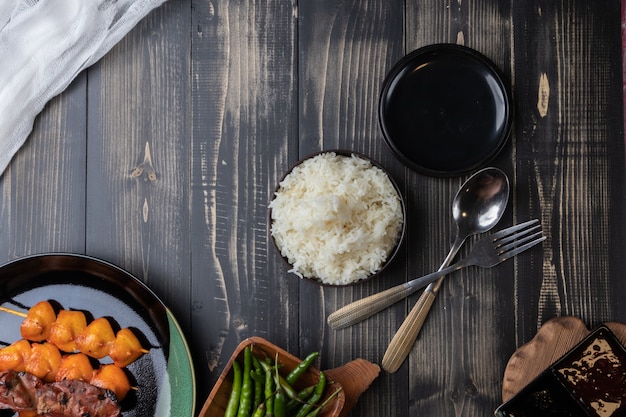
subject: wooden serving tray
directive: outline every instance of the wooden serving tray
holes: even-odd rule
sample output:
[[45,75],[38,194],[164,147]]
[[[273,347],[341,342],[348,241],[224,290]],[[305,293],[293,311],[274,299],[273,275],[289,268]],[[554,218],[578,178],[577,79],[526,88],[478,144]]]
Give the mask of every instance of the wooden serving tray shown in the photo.
[[[564,316],[549,320],[541,327],[533,339],[516,350],[509,360],[505,369],[503,381],[502,394],[503,403],[505,402],[518,392],[548,367],[565,354],[591,332],[580,319],[570,316]],[[614,322],[609,322],[604,324],[612,331],[622,344],[626,345],[626,325]]]
[[[319,417],[346,417],[354,406],[360,396],[380,374],[380,367],[366,360],[358,358],[339,367],[324,371],[328,379],[327,396],[337,389],[341,388],[336,400],[320,413]],[[277,354],[280,363],[284,365],[280,372],[286,373],[298,365],[302,361],[290,353],[262,338],[254,336],[242,341],[233,353],[229,361],[209,395],[198,417],[218,417],[224,415],[232,387],[232,377],[230,370],[234,361],[243,362],[243,350],[250,345],[253,354],[262,360],[266,357],[274,358]],[[299,379],[298,384],[293,387],[299,389],[318,383],[320,370],[312,366]]]

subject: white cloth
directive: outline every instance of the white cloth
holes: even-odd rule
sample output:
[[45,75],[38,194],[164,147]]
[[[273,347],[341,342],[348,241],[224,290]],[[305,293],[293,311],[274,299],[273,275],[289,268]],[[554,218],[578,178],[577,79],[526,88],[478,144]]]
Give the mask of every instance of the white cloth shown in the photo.
[[25,141],[32,130],[34,120],[49,100],[63,91],[80,72],[97,61],[131,30],[144,16],[167,0],[0,0],[0,176],[4,172],[11,159]]

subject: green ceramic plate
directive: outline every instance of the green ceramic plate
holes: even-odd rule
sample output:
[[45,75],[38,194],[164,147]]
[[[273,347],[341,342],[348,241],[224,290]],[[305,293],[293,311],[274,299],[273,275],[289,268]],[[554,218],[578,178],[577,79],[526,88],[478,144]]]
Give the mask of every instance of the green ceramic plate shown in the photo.
[[[129,327],[137,334],[149,352],[127,367],[129,377],[138,390],[132,390],[121,403],[123,417],[163,416],[193,417],[195,412],[195,378],[190,353],[183,334],[173,315],[147,286],[127,272],[109,263],[87,256],[68,254],[43,254],[19,259],[0,266],[0,306],[24,312],[38,301],[45,300],[54,301],[65,309],[81,310],[95,318],[106,317],[121,328]],[[19,328],[22,318],[8,313],[0,313],[0,344],[9,344],[21,338]],[[0,416],[10,416],[13,412],[0,410]]]

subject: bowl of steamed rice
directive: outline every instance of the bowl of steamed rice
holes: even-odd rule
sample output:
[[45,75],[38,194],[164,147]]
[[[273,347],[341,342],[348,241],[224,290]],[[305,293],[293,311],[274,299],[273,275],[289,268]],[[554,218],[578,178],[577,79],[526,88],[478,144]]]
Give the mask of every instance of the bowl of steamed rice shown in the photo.
[[405,231],[405,206],[398,187],[382,168],[375,162],[359,154],[342,151],[323,151],[298,162],[280,181],[270,205],[270,233],[278,250],[291,267],[288,271],[302,278],[308,278],[325,285],[339,286],[353,284],[378,274],[388,265],[398,251]]

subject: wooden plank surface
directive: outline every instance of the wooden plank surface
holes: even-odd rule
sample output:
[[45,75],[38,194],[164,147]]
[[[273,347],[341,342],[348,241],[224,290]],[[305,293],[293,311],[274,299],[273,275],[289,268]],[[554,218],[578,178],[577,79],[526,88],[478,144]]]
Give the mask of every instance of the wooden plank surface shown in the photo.
[[239,342],[252,335],[264,337],[297,355],[299,351],[298,303],[298,282],[284,272],[284,266],[269,241],[267,224],[269,199],[280,177],[297,157],[296,52],[296,28],[295,5],[292,1],[248,2],[198,2],[193,6],[192,67],[192,174],[190,196],[192,235],[192,341],[197,348],[200,393],[205,396]]
[[591,325],[614,319],[617,310],[624,318],[617,299],[623,287],[618,278],[624,268],[624,249],[622,232],[617,232],[614,226],[621,224],[624,207],[623,198],[609,197],[624,195],[624,154],[623,133],[620,121],[623,117],[622,97],[614,82],[621,79],[619,56],[610,53],[611,45],[619,44],[618,24],[620,5],[617,1],[594,7],[582,1],[571,4],[546,4],[539,8],[528,3],[518,3],[514,14],[522,17],[515,32],[515,38],[527,39],[522,43],[516,43],[516,86],[518,106],[525,110],[517,115],[516,178],[520,215],[526,212],[541,218],[548,238],[544,246],[544,259],[532,264],[521,265],[517,284],[518,312],[516,336],[519,342],[529,339],[540,324],[556,314],[578,315]]
[[190,9],[179,2],[170,2],[145,19],[108,54],[89,71],[87,172],[86,193],[86,253],[105,259],[115,259],[115,264],[134,274],[158,294],[180,320],[185,332],[190,330],[189,298],[191,290],[190,261],[190,233],[188,200],[190,179],[189,122],[189,51],[178,46],[189,42],[188,23]]
[[[408,194],[405,169],[397,163],[384,143],[378,124],[377,108],[380,91],[386,74],[396,60],[402,56],[402,4],[398,2],[385,3],[370,1],[337,3],[330,0],[318,2],[301,2],[299,6],[299,80],[300,102],[299,135],[299,156],[303,158],[318,150],[337,149],[353,150],[375,159],[389,170],[394,179]],[[405,279],[406,273],[401,259],[396,265],[374,281],[344,289],[322,288],[310,282],[302,282],[300,293],[300,340],[302,351],[324,350],[328,353],[322,357],[321,369],[334,368],[359,356],[378,364],[384,353],[385,341],[390,340],[400,323],[394,315],[380,314],[357,326],[336,332],[327,328],[324,323],[328,314],[346,303],[384,289]],[[378,396],[363,396],[352,413],[371,413],[375,415],[406,415],[408,400],[400,379],[383,375],[373,383]],[[401,311],[400,303],[394,310]],[[398,258],[406,259],[404,253]],[[409,203],[408,211],[414,207]]]
[[[344,304],[439,268],[456,232],[451,217],[451,201],[464,178],[430,178],[404,168],[387,149],[378,126],[377,104],[383,78],[399,58],[417,47],[440,42],[460,43],[476,49],[494,61],[511,84],[515,102],[515,120],[512,138],[493,164],[509,174],[513,186],[509,207],[499,227],[538,217],[549,239],[539,248],[491,270],[468,269],[447,278],[408,362],[395,374],[382,373],[360,400],[351,416],[432,415],[489,416],[500,402],[504,366],[515,349],[532,338],[541,324],[556,315],[578,315],[590,328],[605,321],[625,322],[626,224],[623,84],[621,62],[620,1],[463,1],[353,2],[268,0],[264,1],[171,0],[148,16],[108,54],[43,109],[33,133],[0,180],[0,261],[48,251],[78,252],[99,257],[133,272],[162,298],[180,321],[195,361],[200,405],[239,342],[248,336],[262,336],[298,356],[321,349],[320,369],[333,368],[358,357],[379,363],[393,335],[419,294],[349,329],[333,331],[324,326],[327,315]],[[291,276],[268,236],[268,205],[280,177],[300,158],[321,149],[348,148],[379,160],[403,190],[409,215],[407,242],[393,266],[378,279],[347,288],[323,288]]]
[[5,261],[33,253],[61,251],[82,253],[84,249],[85,190],[86,128],[86,76],[81,74],[64,93],[50,101],[35,122],[34,130],[20,152],[16,154],[0,181],[0,225],[0,260]]
[[[444,410],[447,415],[452,415],[453,411],[459,415],[487,415],[498,401],[497,392],[502,371],[499,362],[501,357],[506,354],[498,342],[503,328],[507,305],[499,288],[512,274],[512,264],[504,264],[496,270],[464,270],[446,279],[408,361],[411,404],[408,415],[435,415]],[[508,85],[512,86],[512,42],[510,30],[510,5],[505,2],[482,2],[475,4],[464,2],[452,2],[445,8],[438,1],[428,2],[413,2],[408,5],[406,17],[406,52],[434,43],[452,43],[464,45],[481,52],[495,64]],[[418,264],[424,267],[413,274],[420,275],[438,268],[448,251],[455,233],[451,217],[452,200],[461,184],[461,179],[446,180],[427,178],[418,175],[413,177],[414,183],[421,184],[418,204],[422,209],[421,230],[427,231],[410,251],[423,259]],[[498,158],[491,163],[510,175],[514,136]],[[500,223],[493,230],[500,229],[513,222],[511,203]],[[474,238],[470,238],[458,257],[466,253]],[[423,251],[434,243],[438,253]],[[410,308],[419,294],[408,304]]]

